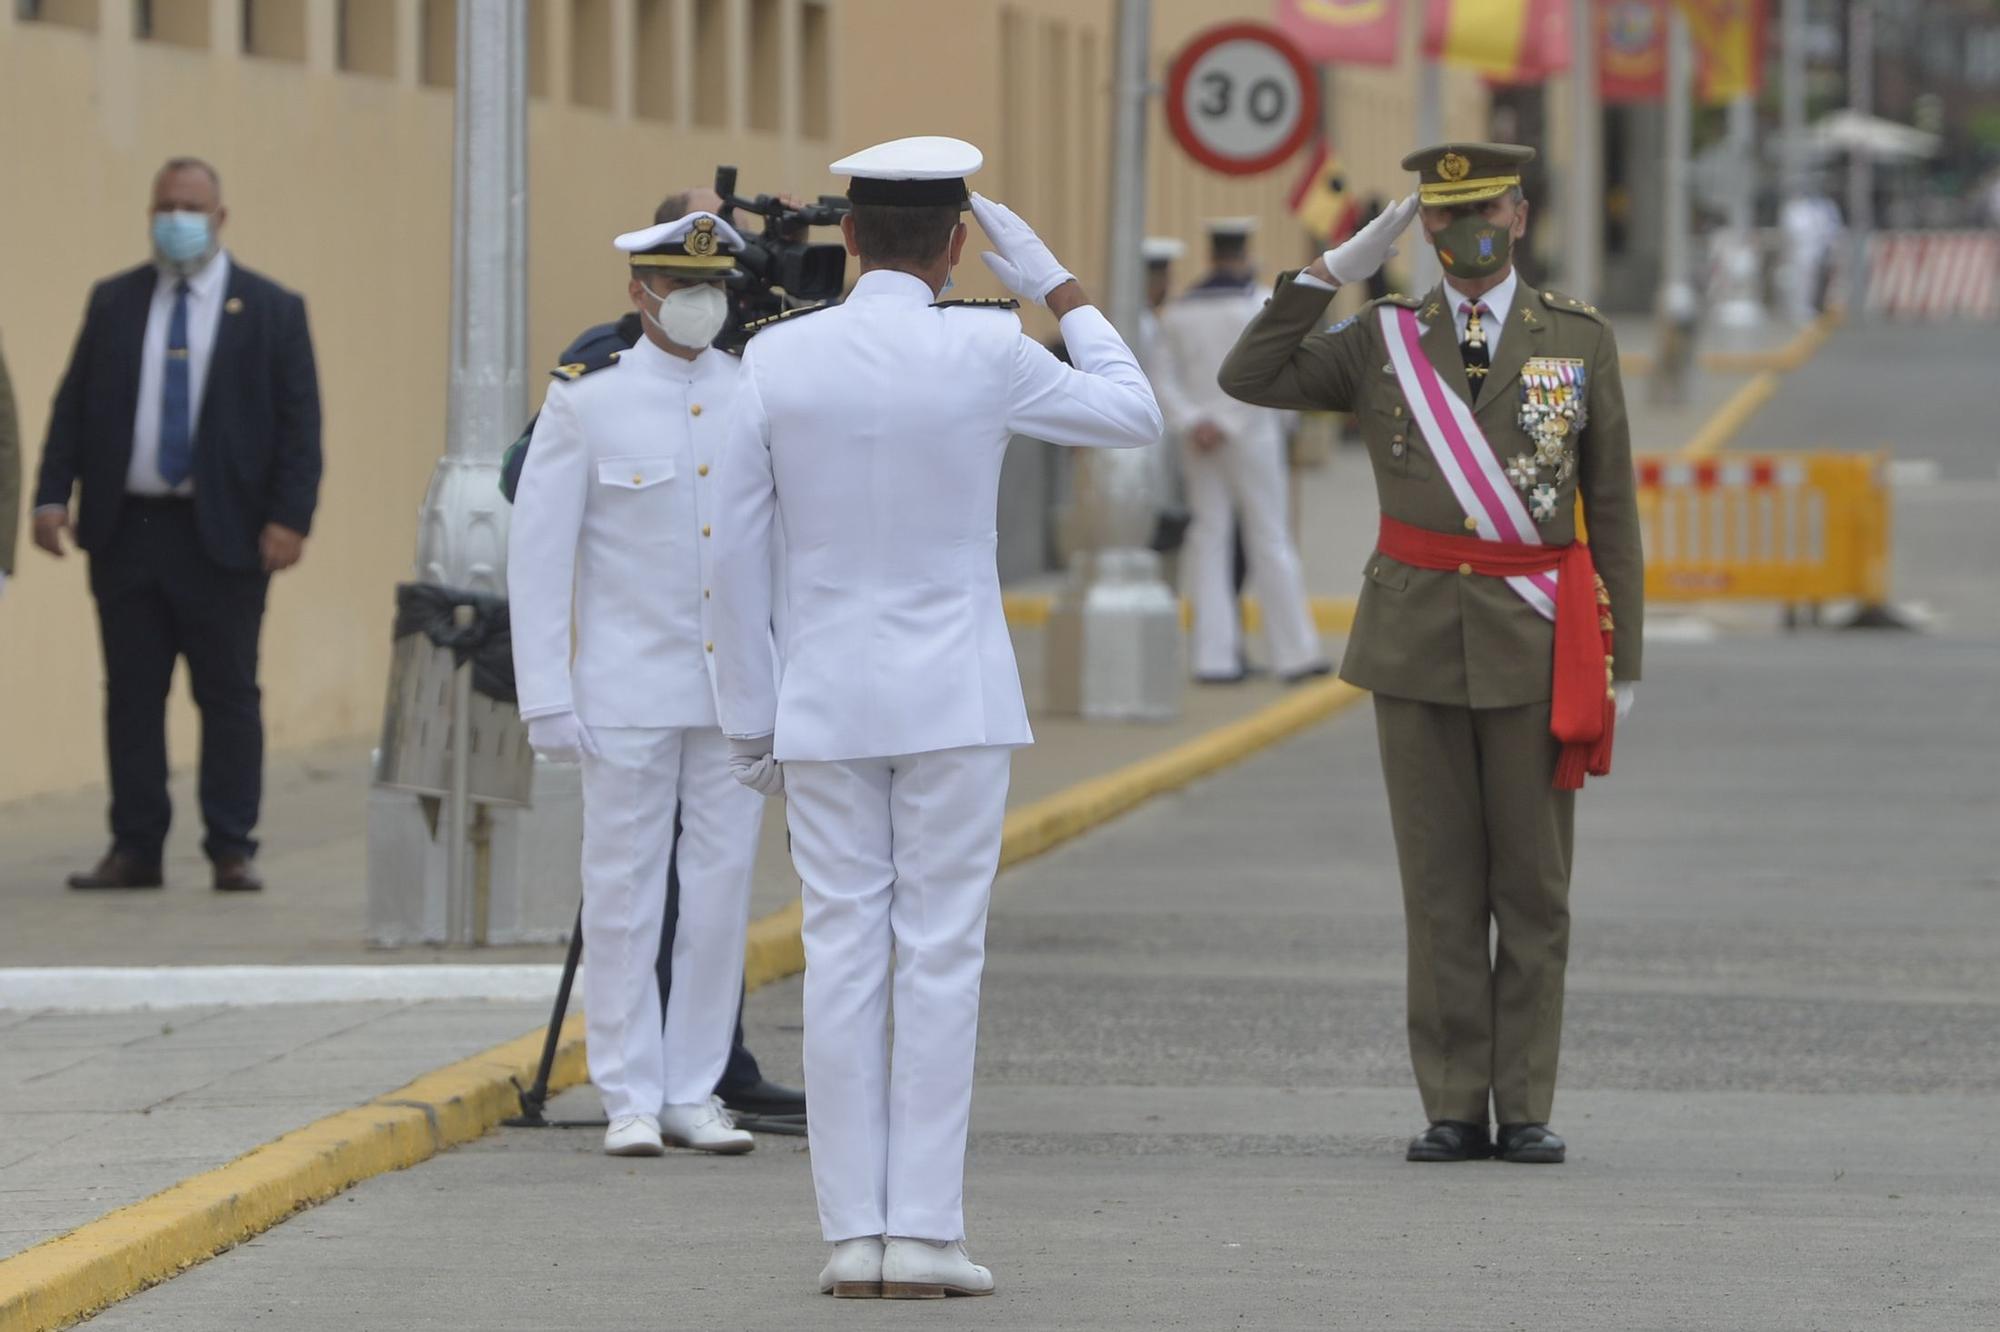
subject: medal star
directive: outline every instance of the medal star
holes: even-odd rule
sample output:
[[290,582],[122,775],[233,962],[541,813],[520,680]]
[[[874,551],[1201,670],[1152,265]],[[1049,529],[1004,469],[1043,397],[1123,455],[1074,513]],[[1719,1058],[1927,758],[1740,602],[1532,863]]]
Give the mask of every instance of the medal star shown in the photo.
[[1537,480],[1537,460],[1530,454],[1522,453],[1517,455],[1507,464],[1506,475],[1509,482],[1517,489],[1525,493],[1533,487]]
[[1536,522],[1546,522],[1555,515],[1559,496],[1558,488],[1553,485],[1543,484],[1534,487],[1529,496],[1532,516]]

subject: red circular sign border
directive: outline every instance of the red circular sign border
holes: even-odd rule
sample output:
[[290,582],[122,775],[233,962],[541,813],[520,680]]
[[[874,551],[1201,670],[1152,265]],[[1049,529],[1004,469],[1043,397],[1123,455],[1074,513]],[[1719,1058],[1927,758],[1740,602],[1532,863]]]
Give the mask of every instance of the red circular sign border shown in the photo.
[[[1165,108],[1170,128],[1180,147],[1199,163],[1220,174],[1242,176],[1260,174],[1275,168],[1298,152],[1317,130],[1320,112],[1318,82],[1312,65],[1284,34],[1269,25],[1248,21],[1222,24],[1199,33],[1177,54],[1168,71]],[[1184,110],[1185,83],[1199,59],[1224,42],[1245,39],[1259,41],[1275,49],[1293,68],[1299,80],[1303,104],[1295,131],[1276,150],[1255,159],[1234,159],[1213,152],[1196,136]]]

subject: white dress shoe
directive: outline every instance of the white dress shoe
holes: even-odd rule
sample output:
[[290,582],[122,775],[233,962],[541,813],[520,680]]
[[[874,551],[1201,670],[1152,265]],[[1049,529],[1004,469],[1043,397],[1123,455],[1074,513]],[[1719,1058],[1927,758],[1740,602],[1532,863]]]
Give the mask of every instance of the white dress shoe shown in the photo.
[[608,1156],[661,1156],[665,1149],[657,1121],[650,1115],[627,1115],[613,1118],[607,1128],[604,1141],[604,1151]]
[[889,1238],[882,1261],[882,1297],[886,1299],[930,1299],[951,1296],[985,1296],[994,1292],[994,1279],[989,1269],[971,1262],[961,1241],[938,1243],[919,1239]]
[[880,1237],[861,1237],[838,1242],[820,1277],[820,1292],[839,1298],[876,1298],[881,1297],[884,1254],[884,1240]]
[[736,1128],[719,1098],[711,1097],[708,1101],[691,1105],[668,1105],[663,1108],[660,1118],[661,1134],[665,1141],[676,1146],[722,1154],[739,1154],[754,1149],[755,1139],[749,1132]]

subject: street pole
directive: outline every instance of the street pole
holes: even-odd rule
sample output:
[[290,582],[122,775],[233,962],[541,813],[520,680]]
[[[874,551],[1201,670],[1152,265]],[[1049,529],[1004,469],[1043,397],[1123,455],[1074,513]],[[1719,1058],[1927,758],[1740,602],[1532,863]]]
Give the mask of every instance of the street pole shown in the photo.
[[1596,31],[1593,0],[1571,0],[1571,51],[1570,118],[1573,126],[1564,242],[1567,253],[1566,281],[1571,295],[1590,303],[1597,299],[1601,269],[1603,186],[1602,116],[1596,61]]
[[1683,301],[1691,300],[1689,164],[1691,153],[1691,88],[1693,65],[1691,38],[1685,17],[1677,5],[1669,5],[1669,37],[1665,114],[1666,122],[1663,199],[1666,211],[1663,232],[1662,313],[1675,314]]
[[[1184,678],[1184,644],[1178,599],[1162,580],[1159,557],[1148,545],[1161,505],[1159,469],[1146,450],[1083,450],[1076,458],[1074,495],[1081,539],[1045,633],[1047,708],[1093,720],[1171,720],[1179,715]],[[1106,255],[1106,314],[1130,345],[1136,346],[1144,297],[1145,151],[1151,41],[1151,0],[1118,0],[1115,33],[1110,201]]]
[[1728,106],[1728,155],[1731,189],[1726,239],[1717,256],[1722,291],[1716,306],[1716,320],[1721,325],[1739,330],[1757,328],[1765,319],[1761,290],[1763,256],[1757,233],[1755,205],[1759,172],[1756,139],[1756,104],[1748,92],[1737,95]]
[[[456,6],[451,313],[445,446],[420,509],[415,578],[455,592],[505,597],[508,508],[498,489],[502,452],[526,420],[527,210],[527,0],[482,0]],[[443,695],[411,684],[450,665],[450,653],[417,634],[398,642],[369,818],[370,938],[472,945],[486,942],[493,872],[489,801],[506,798],[487,784],[494,755],[526,756],[525,735],[512,705],[472,696],[469,663],[455,664]],[[473,618],[470,605],[458,606],[460,628]]]
[[1819,277],[1818,250],[1809,254],[1796,252],[1797,242],[1786,228],[1798,225],[1792,219],[1808,197],[1808,157],[1806,141],[1806,33],[1808,0],[1782,0],[1780,15],[1780,101],[1782,197],[1780,228],[1788,243],[1782,271],[1784,276],[1784,304],[1789,318],[1802,323],[1811,320],[1818,294],[1816,287]]
[[[1427,147],[1443,141],[1443,74],[1440,62],[1420,54],[1416,136],[1416,143]],[[1411,229],[1399,247],[1408,255],[1410,292],[1414,294],[1426,293],[1442,279],[1442,271],[1433,248],[1425,239],[1420,225]]]
[[[1849,296],[1847,304],[1847,319],[1857,322],[1866,317],[1867,273],[1869,242],[1873,227],[1873,163],[1866,151],[1850,148],[1847,184],[1849,243]],[[1872,0],[1850,0],[1849,19],[1848,103],[1851,110],[1861,115],[1872,115],[1874,50]]]

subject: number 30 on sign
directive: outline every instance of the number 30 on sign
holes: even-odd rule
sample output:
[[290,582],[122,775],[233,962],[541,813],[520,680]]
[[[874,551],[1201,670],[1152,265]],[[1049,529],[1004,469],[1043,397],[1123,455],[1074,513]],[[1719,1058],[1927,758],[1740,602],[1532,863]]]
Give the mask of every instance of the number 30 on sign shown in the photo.
[[1233,23],[1211,28],[1196,36],[1173,60],[1167,79],[1166,111],[1173,134],[1189,156],[1216,171],[1233,175],[1251,175],[1271,170],[1293,155],[1316,130],[1319,114],[1317,84],[1312,67],[1294,45],[1276,30],[1257,23]]

